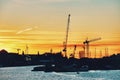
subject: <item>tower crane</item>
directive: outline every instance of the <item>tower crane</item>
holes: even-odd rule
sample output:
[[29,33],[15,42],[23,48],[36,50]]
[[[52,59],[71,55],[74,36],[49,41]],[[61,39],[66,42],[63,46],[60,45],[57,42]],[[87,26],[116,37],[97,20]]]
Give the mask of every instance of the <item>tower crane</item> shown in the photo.
[[28,56],[28,45],[26,43],[26,47],[25,52]]
[[95,39],[89,40],[87,39],[83,42],[85,50],[85,53],[88,58],[89,55],[89,43],[92,42],[99,40],[101,40],[101,38],[97,38]]
[[67,48],[68,36],[69,29],[70,19],[70,15],[71,17],[70,13],[68,16],[68,20],[66,32],[66,39],[64,43],[64,47],[63,51],[65,54],[65,58],[67,55]]
[[29,48],[27,44],[26,45],[26,51],[25,49],[26,57],[26,61],[31,61],[31,56],[29,56],[28,52],[28,48]]
[[74,45],[73,56],[74,57],[75,57],[75,53],[76,51],[77,45]]

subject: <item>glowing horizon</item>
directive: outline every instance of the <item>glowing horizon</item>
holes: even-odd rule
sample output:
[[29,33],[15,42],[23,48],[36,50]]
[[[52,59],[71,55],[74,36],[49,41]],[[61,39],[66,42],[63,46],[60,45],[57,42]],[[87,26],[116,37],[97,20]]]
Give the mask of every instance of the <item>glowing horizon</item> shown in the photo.
[[82,47],[83,43],[86,40],[87,36],[89,40],[94,39],[99,37],[103,38],[99,41],[93,42],[90,43],[90,50],[93,54],[94,52],[94,48],[97,48],[97,52],[99,53],[101,49],[104,53],[104,48],[109,48],[109,51],[110,55],[116,53],[120,53],[120,31],[119,33],[120,27],[120,1],[118,0],[43,0],[13,0],[1,0],[0,3],[0,33],[0,49],[5,49],[9,51],[10,52],[17,52],[16,48],[20,48],[21,52],[26,50],[25,49],[26,43],[29,47],[29,53],[32,54],[37,54],[38,50],[40,53],[49,52],[52,47],[54,53],[55,52],[62,51],[63,47],[63,42],[65,41],[65,37],[67,21],[67,17],[69,13],[71,14],[71,18],[69,35],[68,44],[68,50],[71,54],[72,51],[73,53],[74,45],[78,45],[77,50],[77,52],[82,51]]

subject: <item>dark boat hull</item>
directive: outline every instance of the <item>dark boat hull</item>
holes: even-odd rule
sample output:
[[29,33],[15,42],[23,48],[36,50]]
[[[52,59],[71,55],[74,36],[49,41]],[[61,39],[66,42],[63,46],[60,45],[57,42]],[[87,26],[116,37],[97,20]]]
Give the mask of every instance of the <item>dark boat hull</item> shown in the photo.
[[84,67],[78,68],[70,66],[62,66],[58,67],[54,66],[48,66],[50,67],[46,66],[40,67],[41,66],[37,67],[34,67],[32,71],[39,71],[52,72],[76,72],[83,71],[81,72],[86,71],[90,70],[87,68],[89,67]]

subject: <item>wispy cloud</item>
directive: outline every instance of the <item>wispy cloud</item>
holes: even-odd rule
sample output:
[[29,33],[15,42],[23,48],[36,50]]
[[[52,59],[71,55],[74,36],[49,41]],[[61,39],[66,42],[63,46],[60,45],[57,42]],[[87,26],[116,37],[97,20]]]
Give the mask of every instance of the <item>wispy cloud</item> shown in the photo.
[[24,29],[17,32],[16,34],[20,34],[24,32],[30,31],[39,27],[36,26],[34,27],[29,27]]

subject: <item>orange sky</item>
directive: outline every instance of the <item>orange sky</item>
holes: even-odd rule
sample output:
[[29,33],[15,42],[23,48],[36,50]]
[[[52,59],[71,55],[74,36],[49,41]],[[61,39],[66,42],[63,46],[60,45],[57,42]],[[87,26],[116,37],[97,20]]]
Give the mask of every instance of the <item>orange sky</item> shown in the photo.
[[69,12],[71,15],[70,30],[68,43],[70,46],[68,49],[69,53],[73,52],[74,46],[76,44],[82,46],[78,46],[77,49],[76,53],[83,50],[82,45],[83,45],[83,41],[88,37],[89,40],[92,39],[96,38],[101,37],[102,39],[98,41],[90,43],[90,52],[94,54],[93,55],[94,57],[95,48],[97,48],[97,52],[98,54],[101,50],[104,55],[104,49],[107,48],[109,49],[109,54],[118,53],[120,52],[120,1],[118,0],[50,0],[52,1],[46,0],[43,1],[41,0],[1,0],[0,3],[0,49],[5,49],[9,51],[10,52],[16,52],[16,48],[20,48],[21,50],[25,51],[26,43],[29,47],[29,53],[32,54],[36,54],[38,50],[40,53],[49,52],[52,47],[54,53],[62,50],[63,48],[63,41],[65,41],[65,34],[67,22],[67,19]]

